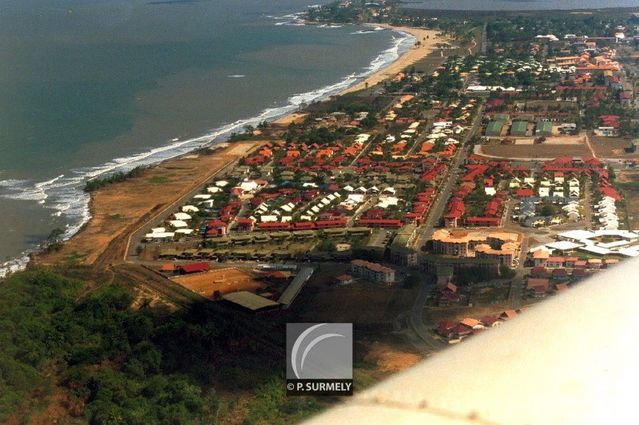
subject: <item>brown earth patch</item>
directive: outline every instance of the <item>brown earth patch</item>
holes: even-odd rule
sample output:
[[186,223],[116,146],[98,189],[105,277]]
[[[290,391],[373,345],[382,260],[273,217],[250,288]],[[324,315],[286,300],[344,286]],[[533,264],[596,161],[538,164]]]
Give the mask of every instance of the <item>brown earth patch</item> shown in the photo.
[[258,290],[266,288],[267,285],[255,279],[248,273],[242,270],[235,268],[226,268],[202,273],[182,276],[171,278],[176,282],[182,286],[207,298],[212,298],[214,293],[218,291],[222,294],[226,294],[239,291],[257,292]]
[[365,357],[366,361],[374,362],[377,366],[378,370],[382,372],[398,372],[408,368],[414,365],[420,361],[421,357],[414,353],[407,352],[382,342],[375,341],[370,346],[369,351]]

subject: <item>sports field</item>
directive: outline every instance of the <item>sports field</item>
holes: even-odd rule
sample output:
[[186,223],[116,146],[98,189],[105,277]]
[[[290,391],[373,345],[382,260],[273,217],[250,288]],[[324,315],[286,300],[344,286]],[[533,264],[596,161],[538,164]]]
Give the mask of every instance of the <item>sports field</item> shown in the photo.
[[253,276],[247,272],[236,268],[215,269],[208,272],[171,278],[176,282],[184,287],[205,297],[212,298],[214,293],[218,291],[222,294],[226,294],[239,291],[246,291],[255,292],[266,287],[265,284],[253,278]]

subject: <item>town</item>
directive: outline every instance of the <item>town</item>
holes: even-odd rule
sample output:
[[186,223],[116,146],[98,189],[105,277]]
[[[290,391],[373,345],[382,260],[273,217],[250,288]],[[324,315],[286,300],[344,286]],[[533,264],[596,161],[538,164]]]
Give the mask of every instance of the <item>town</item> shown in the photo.
[[[207,298],[224,302],[252,314],[269,314],[289,308],[308,282],[321,281],[337,294],[354,284],[370,288],[419,286],[415,313],[395,324],[396,330],[413,329],[423,346],[431,350],[452,343],[511,318],[539,300],[564,291],[586,277],[639,254],[639,234],[634,216],[638,204],[633,191],[638,159],[634,61],[639,18],[632,16],[613,26],[609,21],[596,21],[591,34],[557,26],[551,33],[512,34],[504,21],[489,22],[465,38],[457,34],[420,65],[412,66],[381,85],[313,104],[286,120],[247,129],[216,149],[255,141],[246,155],[202,186],[197,194],[139,230],[128,250],[129,258],[162,273],[179,284]],[[384,7],[369,4],[367,9],[377,19],[384,19]],[[457,312],[495,310],[477,319]],[[429,26],[423,18],[412,16],[405,24]],[[327,10],[319,8],[310,13],[320,18]],[[343,11],[356,6],[343,2],[338,9]],[[334,273],[325,272],[331,263]]]

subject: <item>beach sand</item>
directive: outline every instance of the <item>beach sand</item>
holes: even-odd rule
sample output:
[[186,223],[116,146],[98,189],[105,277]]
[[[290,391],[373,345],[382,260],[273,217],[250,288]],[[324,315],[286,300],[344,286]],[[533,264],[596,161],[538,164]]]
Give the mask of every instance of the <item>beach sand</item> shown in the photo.
[[391,79],[406,68],[427,56],[436,49],[436,43],[450,42],[449,40],[443,37],[437,35],[438,31],[419,28],[404,27],[400,27],[383,24],[377,25],[384,28],[407,33],[413,35],[420,44],[413,46],[405,52],[395,61],[388,66],[369,76],[364,80],[353,86],[344,90],[339,94],[344,94],[362,90],[380,83],[385,80]]
[[298,113],[294,113],[288,114],[274,121],[273,123],[277,125],[283,126],[287,126],[292,123],[298,123],[303,122],[306,117],[308,114],[307,113],[303,113],[297,112]]

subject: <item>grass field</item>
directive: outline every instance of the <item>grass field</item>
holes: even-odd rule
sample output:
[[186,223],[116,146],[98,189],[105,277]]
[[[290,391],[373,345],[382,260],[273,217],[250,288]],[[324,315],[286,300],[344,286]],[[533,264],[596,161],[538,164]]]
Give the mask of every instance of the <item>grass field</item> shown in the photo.
[[222,294],[226,294],[239,291],[246,291],[255,292],[266,287],[266,284],[255,279],[248,273],[236,268],[225,268],[207,272],[190,275],[175,277],[172,279],[182,286],[207,298],[212,298],[214,293],[218,291]]

